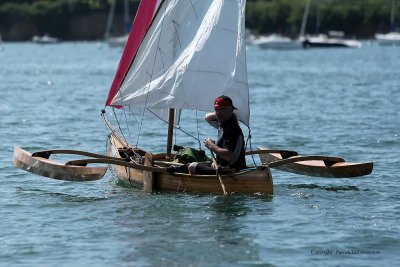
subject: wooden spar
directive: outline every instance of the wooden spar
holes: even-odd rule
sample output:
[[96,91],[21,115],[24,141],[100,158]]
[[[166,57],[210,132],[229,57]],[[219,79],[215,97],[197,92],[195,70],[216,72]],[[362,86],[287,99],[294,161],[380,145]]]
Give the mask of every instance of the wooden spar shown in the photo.
[[33,152],[31,156],[34,157],[39,157],[49,159],[50,156],[54,154],[65,154],[78,155],[95,158],[113,159],[117,159],[105,155],[88,152],[84,151],[76,150],[56,149],[51,149],[53,150],[45,150],[41,151]]
[[166,160],[168,161],[172,160],[171,159],[172,141],[173,137],[173,130],[174,122],[175,110],[171,108],[170,110],[169,108],[169,114],[168,131],[167,143]]

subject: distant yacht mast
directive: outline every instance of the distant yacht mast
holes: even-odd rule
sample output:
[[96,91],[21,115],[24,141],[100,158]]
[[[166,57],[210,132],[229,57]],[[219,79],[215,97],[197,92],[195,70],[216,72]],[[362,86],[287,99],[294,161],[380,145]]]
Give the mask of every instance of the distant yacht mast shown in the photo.
[[390,28],[391,32],[395,32],[396,30],[395,19],[395,15],[396,1],[394,0],[392,0],[391,9],[391,24]]
[[[115,12],[116,0],[112,0],[110,10],[108,16],[106,27],[105,35],[105,39],[111,37],[112,26],[114,18]],[[131,26],[131,22],[129,16],[129,5],[128,0],[124,0],[124,34],[128,34],[130,30]]]

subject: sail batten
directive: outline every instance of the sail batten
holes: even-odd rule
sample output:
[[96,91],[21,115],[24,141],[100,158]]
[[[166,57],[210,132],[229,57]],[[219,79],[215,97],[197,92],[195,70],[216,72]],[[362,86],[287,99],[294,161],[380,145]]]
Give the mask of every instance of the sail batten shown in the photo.
[[224,94],[230,96],[238,109],[237,115],[240,120],[248,125],[249,121],[249,102],[244,35],[244,16],[245,0],[204,0],[198,1],[176,0],[164,0],[159,8],[138,49],[135,57],[127,72],[118,92],[111,101],[112,105],[128,106],[131,110],[147,108],[152,109],[166,109],[170,108],[209,111],[213,111],[213,100],[218,96]]

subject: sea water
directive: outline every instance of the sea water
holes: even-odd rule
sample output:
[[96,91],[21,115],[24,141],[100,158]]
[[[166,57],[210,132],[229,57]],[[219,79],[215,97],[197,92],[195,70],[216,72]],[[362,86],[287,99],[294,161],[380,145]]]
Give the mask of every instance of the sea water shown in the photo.
[[[395,266],[400,264],[400,198],[399,173],[400,129],[400,49],[395,47],[381,47],[364,43],[362,49],[313,49],[293,51],[263,50],[254,46],[248,47],[247,54],[251,112],[251,148],[259,146],[294,150],[304,155],[323,155],[340,156],[351,162],[374,161],[374,171],[368,176],[350,179],[315,178],[273,170],[274,196],[252,195],[223,196],[214,194],[148,193],[122,186],[110,172],[103,179],[92,182],[65,182],[38,176],[13,167],[12,162],[14,145],[33,151],[55,148],[74,149],[105,153],[107,130],[100,115],[122,51],[96,42],[77,42],[52,45],[40,45],[29,43],[3,43],[0,53],[0,266],[307,266]],[[162,152],[166,141],[165,126],[156,119],[146,117],[147,126],[142,128],[138,141],[136,124],[126,136],[129,140],[147,149]],[[185,130],[200,140],[205,136],[216,137],[216,133],[201,120],[202,114],[194,114],[199,120],[193,120],[193,115],[182,115],[182,121],[188,123]],[[176,144],[197,146],[198,141],[178,131]],[[113,119],[113,112],[106,115]],[[243,127],[247,137],[249,132]]]

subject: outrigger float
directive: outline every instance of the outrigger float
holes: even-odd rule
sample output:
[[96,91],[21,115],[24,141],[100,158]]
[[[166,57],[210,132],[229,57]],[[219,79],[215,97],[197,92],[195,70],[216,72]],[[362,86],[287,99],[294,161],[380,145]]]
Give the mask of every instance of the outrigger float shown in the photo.
[[[237,172],[218,169],[217,175],[192,175],[184,173],[171,172],[169,166],[179,165],[172,151],[172,142],[176,115],[182,110],[194,110],[204,112],[213,112],[213,101],[217,96],[226,95],[232,99],[237,109],[235,113],[238,120],[249,129],[250,105],[247,75],[245,35],[245,0],[216,1],[212,0],[191,1],[183,0],[142,0],[140,4],[106,101],[106,106],[126,117],[131,115],[142,119],[136,120],[139,138],[146,116],[155,116],[168,124],[166,149],[160,149],[163,153],[152,153],[132,144],[113,128],[102,112],[106,125],[109,129],[107,155],[102,155],[76,150],[48,150],[31,153],[16,146],[14,152],[14,165],[29,172],[44,176],[67,181],[91,181],[103,178],[107,168],[96,166],[100,164],[107,164],[119,179],[130,185],[137,186],[147,191],[164,190],[228,194],[235,193],[252,193],[273,194],[273,181],[270,169],[277,168],[296,173],[326,177],[351,177],[369,174],[372,170],[372,163],[360,164],[346,164],[342,158],[323,156],[298,156],[296,152],[289,151],[262,149],[246,152],[247,156],[260,155],[263,163]],[[72,160],[64,164],[49,158],[55,154],[69,154],[85,156],[84,159]]]

